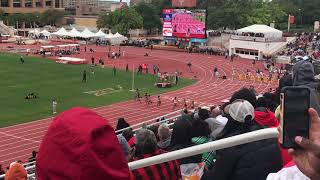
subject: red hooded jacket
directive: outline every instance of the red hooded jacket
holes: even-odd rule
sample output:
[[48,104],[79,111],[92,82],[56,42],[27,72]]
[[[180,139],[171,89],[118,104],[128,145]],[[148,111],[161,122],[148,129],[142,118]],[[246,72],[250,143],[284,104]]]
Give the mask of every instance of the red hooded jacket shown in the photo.
[[[279,126],[279,122],[275,116],[274,113],[267,109],[264,110],[266,111],[259,111],[257,108],[254,112],[254,118],[257,124],[265,126],[272,128],[277,127]],[[286,149],[281,148],[280,143],[279,145],[279,149],[280,147],[282,157],[283,165],[285,165],[292,160],[292,158],[288,153]]]
[[128,180],[130,175],[127,162],[122,152],[113,128],[108,123],[105,119],[93,112],[83,108],[77,107],[66,111],[57,116],[51,123],[48,130],[41,143],[36,163],[36,178],[39,180],[99,180],[103,179],[122,180]]
[[264,110],[266,111],[259,111],[255,110],[254,113],[254,118],[256,122],[260,125],[271,127],[278,127],[279,125],[279,123],[274,114],[274,113],[267,109]]

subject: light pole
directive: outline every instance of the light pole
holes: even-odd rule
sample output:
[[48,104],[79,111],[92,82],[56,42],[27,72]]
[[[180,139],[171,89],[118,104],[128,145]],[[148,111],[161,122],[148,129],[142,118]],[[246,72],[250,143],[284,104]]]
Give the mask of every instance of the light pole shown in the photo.
[[300,21],[300,25],[302,25],[302,11],[299,7],[298,11],[299,10]]
[[134,77],[135,71],[135,67],[133,63],[132,76],[132,89],[129,91],[134,92],[135,92],[134,86],[135,80],[135,75]]

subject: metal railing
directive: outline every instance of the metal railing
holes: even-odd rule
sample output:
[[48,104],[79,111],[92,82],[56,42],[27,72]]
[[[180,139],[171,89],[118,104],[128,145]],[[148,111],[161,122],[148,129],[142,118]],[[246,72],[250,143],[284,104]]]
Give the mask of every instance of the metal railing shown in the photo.
[[[160,125],[159,124],[167,122],[173,120],[173,121],[177,119],[177,118],[181,116],[182,115],[178,115],[171,117],[167,119],[162,120],[151,124],[147,124],[148,128],[149,127],[156,125]],[[144,127],[140,127],[138,128],[133,130],[133,132],[135,132],[143,128]],[[170,123],[170,125],[173,125],[173,123]]]
[[[228,148],[235,146],[266,139],[274,138],[278,138],[278,130],[275,128],[268,128],[251,132],[231,137],[211,142],[204,144],[198,145],[167,153],[136,161],[128,163],[129,169],[132,170],[166,162],[200,154],[207,152]],[[36,177],[34,173],[27,176],[32,178]],[[25,168],[30,169],[35,168],[35,165]],[[3,177],[5,176],[0,176],[0,178]]]
[[[165,117],[178,113],[179,113],[183,110],[178,110],[164,115],[162,116],[157,117],[143,122],[135,124],[136,125],[131,125],[130,127],[124,128],[116,131],[114,132],[118,133],[131,128],[141,126],[144,124],[151,122],[153,122],[164,117]],[[169,119],[171,118],[169,118],[164,120],[167,121]]]
[[247,133],[231,137],[215,141],[204,144],[198,145],[167,153],[136,161],[132,162],[128,164],[130,170],[132,170],[145,167],[170,161],[200,154],[207,152],[218,150],[235,146],[248,143],[266,139],[275,138],[278,136],[278,130],[275,128],[268,128]]
[[274,38],[268,37],[270,38],[262,37],[247,36],[239,35],[233,35],[232,34],[231,39],[236,40],[248,41],[259,42],[286,42],[286,38],[284,37]]
[[[23,164],[23,165],[27,171],[30,170],[35,169],[35,165],[36,161],[32,161],[34,162],[30,162]],[[31,178],[35,176],[35,173],[31,173],[33,174],[28,174],[28,178]],[[1,176],[0,174],[0,179],[4,179],[5,175],[6,174],[2,174]],[[29,166],[30,165],[32,166]]]

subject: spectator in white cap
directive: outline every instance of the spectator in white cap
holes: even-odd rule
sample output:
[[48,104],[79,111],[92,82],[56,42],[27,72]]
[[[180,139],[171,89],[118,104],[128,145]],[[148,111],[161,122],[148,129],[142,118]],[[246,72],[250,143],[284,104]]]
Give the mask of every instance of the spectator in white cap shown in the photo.
[[[208,171],[203,177],[203,179],[236,180],[251,179],[254,177],[255,180],[265,180],[269,172],[277,172],[282,167],[282,162],[280,150],[277,143],[277,139],[273,138],[240,145],[224,149],[217,151],[217,158],[212,170]],[[254,108],[247,100],[238,99],[233,101],[228,108],[228,122],[232,121],[234,125],[238,127],[237,130],[235,127],[233,132],[229,132],[226,137],[234,136],[263,128],[254,123]]]
[[[250,89],[246,88],[243,88],[233,94],[229,102],[225,103],[222,108],[224,112],[224,116],[229,119],[232,119],[229,112],[230,106],[232,103],[239,99],[245,100],[249,102],[254,108],[256,104],[256,97],[254,93]],[[216,139],[221,139],[229,136],[239,129],[239,122],[235,120],[228,120],[228,121],[225,126],[221,133],[218,135]]]

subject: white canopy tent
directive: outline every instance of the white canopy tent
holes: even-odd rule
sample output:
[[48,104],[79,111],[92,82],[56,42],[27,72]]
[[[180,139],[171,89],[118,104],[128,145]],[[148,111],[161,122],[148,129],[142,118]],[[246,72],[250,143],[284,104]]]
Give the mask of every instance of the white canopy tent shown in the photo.
[[119,38],[120,37],[124,37],[119,33],[118,32],[113,36]]
[[55,46],[59,48],[63,48],[70,47],[68,48],[80,46],[80,44],[65,44],[61,45],[57,45]]
[[115,45],[113,44],[120,44],[124,41],[129,39],[128,38],[122,35],[117,32],[116,34],[112,35],[113,36],[109,38],[111,39],[109,39],[111,43],[111,44]]
[[50,32],[44,29],[45,30],[43,30],[39,33],[42,34],[44,36],[50,37],[49,36],[52,34]]
[[90,38],[97,37],[95,33],[92,32],[86,28],[80,33],[80,37],[85,38]]
[[52,33],[52,35],[63,36],[68,36],[68,32],[64,29],[66,28],[61,27],[63,28],[61,28],[56,32]]
[[108,40],[109,40],[113,38],[115,36],[111,33],[107,34],[103,37]]
[[273,38],[271,39],[278,38],[282,38],[282,36],[283,32],[281,31],[266,25],[254,24],[256,25],[253,25],[240,29],[237,30],[237,33],[260,33],[264,34],[264,37],[267,38]]
[[40,35],[40,31],[38,29],[34,29],[30,31],[29,30],[29,34],[32,34],[37,36]]
[[95,32],[95,36],[98,37],[104,37],[108,34],[106,34],[100,29],[96,34]]
[[72,30],[68,32],[68,36],[73,37],[81,37],[81,33],[75,28],[72,29]]

